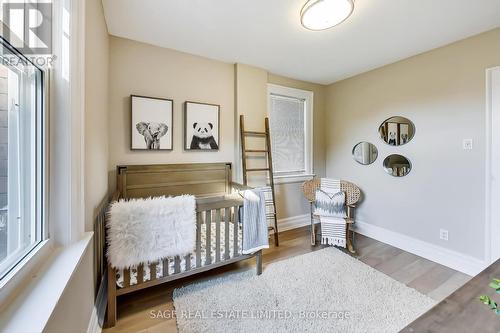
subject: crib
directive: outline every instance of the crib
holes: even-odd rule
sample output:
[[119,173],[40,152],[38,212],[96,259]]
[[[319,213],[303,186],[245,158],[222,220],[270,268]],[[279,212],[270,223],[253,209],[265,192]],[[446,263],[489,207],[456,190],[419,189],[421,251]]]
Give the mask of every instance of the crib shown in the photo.
[[196,196],[197,231],[195,252],[183,257],[170,257],[154,263],[142,264],[126,269],[118,270],[107,264],[107,294],[108,298],[107,317],[107,324],[109,328],[115,325],[117,316],[117,297],[126,294],[186,277],[219,267],[255,257],[257,274],[260,275],[262,271],[262,251],[251,254],[241,254],[241,248],[243,236],[239,222],[239,210],[243,205],[243,198],[236,192],[247,189],[243,186],[232,182],[230,163],[205,163],[199,164],[130,165],[117,167],[117,190],[111,200],[167,195],[191,194]]

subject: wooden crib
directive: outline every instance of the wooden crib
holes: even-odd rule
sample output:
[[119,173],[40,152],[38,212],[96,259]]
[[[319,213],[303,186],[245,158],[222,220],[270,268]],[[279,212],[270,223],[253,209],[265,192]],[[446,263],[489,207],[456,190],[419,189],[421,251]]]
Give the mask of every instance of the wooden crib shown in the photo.
[[236,184],[231,181],[231,163],[210,163],[204,164],[133,165],[117,167],[117,191],[112,200],[147,197],[153,196],[191,194],[197,196],[197,226],[196,245],[194,253],[183,257],[166,258],[159,262],[139,265],[125,270],[117,270],[107,264],[108,278],[108,298],[107,319],[108,326],[115,326],[117,316],[116,305],[118,296],[182,278],[250,258],[256,257],[256,264],[257,274],[262,274],[262,251],[249,255],[241,254],[242,233],[239,223],[239,216],[238,211],[243,205],[243,200],[240,195],[235,193],[236,189],[242,189],[241,185]]

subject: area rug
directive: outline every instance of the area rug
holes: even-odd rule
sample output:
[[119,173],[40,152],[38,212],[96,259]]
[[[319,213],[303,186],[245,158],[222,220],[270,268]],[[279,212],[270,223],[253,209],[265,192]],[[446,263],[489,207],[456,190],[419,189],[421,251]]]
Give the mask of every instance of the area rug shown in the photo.
[[174,290],[173,296],[177,319],[177,325],[179,333],[208,332],[250,332],[254,333],[283,332],[397,332],[437,303],[433,300],[340,251],[334,248],[327,248],[267,265],[261,276],[256,276],[254,270],[237,273],[220,278],[193,284]]

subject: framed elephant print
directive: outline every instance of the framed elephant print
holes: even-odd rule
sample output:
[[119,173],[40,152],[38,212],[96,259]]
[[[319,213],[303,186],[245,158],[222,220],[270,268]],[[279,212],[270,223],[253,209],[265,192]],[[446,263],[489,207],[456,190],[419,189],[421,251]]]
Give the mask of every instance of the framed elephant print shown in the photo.
[[410,136],[410,125],[406,123],[400,123],[399,126],[399,144],[402,145],[403,145],[409,142]]
[[220,105],[185,101],[184,116],[185,150],[198,151],[219,151],[220,138],[219,134],[220,130],[219,121]]
[[173,117],[173,100],[168,99],[131,95],[132,130],[131,145],[131,150],[173,150],[173,137],[172,133]]

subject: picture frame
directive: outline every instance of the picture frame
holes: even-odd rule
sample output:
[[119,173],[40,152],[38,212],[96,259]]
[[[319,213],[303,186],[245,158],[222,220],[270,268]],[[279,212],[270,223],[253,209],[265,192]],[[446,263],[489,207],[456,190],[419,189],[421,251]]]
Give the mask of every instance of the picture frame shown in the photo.
[[403,145],[409,142],[410,132],[410,125],[406,123],[400,123],[399,126],[399,144],[402,145]]
[[158,150],[169,151],[173,150],[173,100],[171,99],[136,95],[131,95],[130,99],[131,103],[131,150]]
[[390,145],[396,146],[399,145],[399,124],[394,122],[386,122],[386,142]]
[[220,143],[220,105],[200,102],[186,101],[184,104],[184,150],[189,151],[219,151]]

